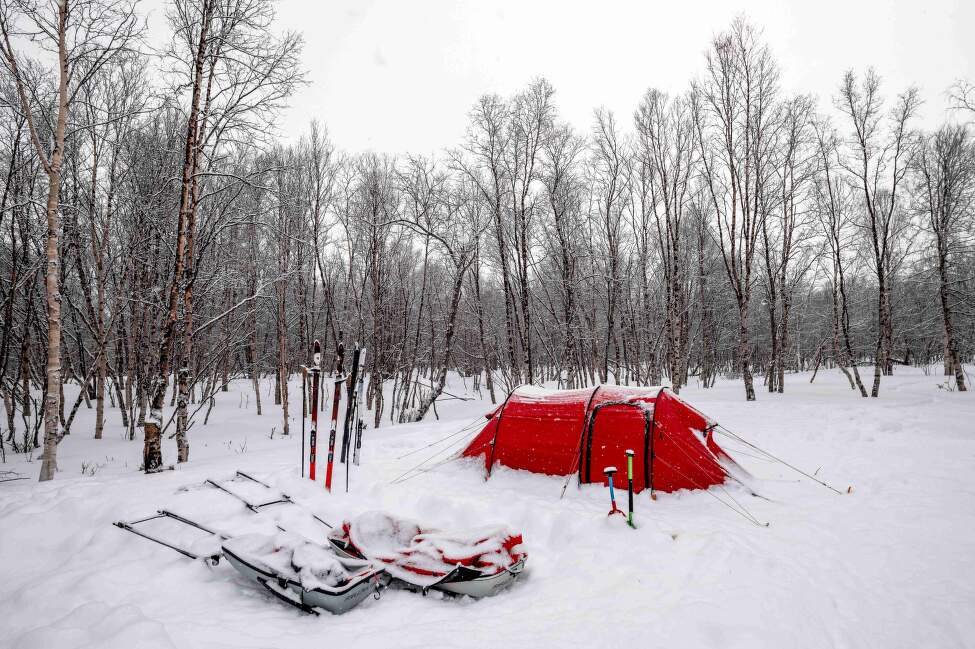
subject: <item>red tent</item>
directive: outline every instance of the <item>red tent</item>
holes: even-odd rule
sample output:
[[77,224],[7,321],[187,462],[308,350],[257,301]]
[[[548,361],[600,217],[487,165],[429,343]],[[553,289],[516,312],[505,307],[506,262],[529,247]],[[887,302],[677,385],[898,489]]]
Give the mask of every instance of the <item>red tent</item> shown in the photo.
[[578,472],[580,483],[604,481],[603,467],[615,466],[621,469],[615,476],[614,485],[625,489],[627,479],[625,450],[634,449],[634,491],[640,492],[649,484],[653,490],[670,492],[682,489],[704,489],[724,482],[728,475],[725,467],[735,463],[713,440],[713,429],[716,424],[665,388],[632,387],[601,385],[594,388],[554,391],[524,386],[513,391],[501,406],[487,415],[489,421],[461,454],[470,457],[483,456],[489,474],[494,464],[551,475],[567,475]]

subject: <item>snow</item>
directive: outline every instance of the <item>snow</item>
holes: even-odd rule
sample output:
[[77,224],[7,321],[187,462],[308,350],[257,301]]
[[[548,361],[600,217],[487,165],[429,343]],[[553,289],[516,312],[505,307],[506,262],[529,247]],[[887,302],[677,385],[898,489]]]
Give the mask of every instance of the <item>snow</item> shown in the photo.
[[[382,647],[592,646],[759,647],[954,648],[975,645],[975,394],[942,391],[938,372],[898,367],[896,376],[884,379],[881,399],[859,399],[837,371],[787,376],[786,395],[759,394],[755,403],[745,403],[739,381],[721,381],[710,391],[691,386],[680,395],[728,429],[845,491],[842,496],[814,484],[727,437],[715,439],[754,476],[751,484],[762,497],[751,497],[741,486],[727,485],[727,493],[771,527],[761,529],[719,502],[722,490],[636,496],[634,531],[606,514],[606,490],[598,485],[571,487],[560,501],[562,479],[497,468],[486,482],[478,459],[437,464],[481,428],[423,449],[493,409],[488,400],[438,402],[441,420],[365,431],[361,467],[351,467],[350,493],[344,493],[344,466],[337,466],[335,494],[299,476],[300,389],[294,389],[292,438],[281,438],[280,411],[270,406],[258,418],[246,380],[219,394],[209,425],[190,430],[191,462],[151,476],[140,475],[141,441],[127,441],[111,408],[104,440],[92,440],[93,413],[84,409],[59,450],[60,471],[53,482],[35,483],[40,461],[10,456],[2,468],[32,479],[0,483],[0,645],[5,649],[279,647],[294,649],[329,646]],[[274,535],[278,525],[312,540],[323,540],[326,530],[309,511],[334,524],[377,509],[448,531],[502,523],[524,535],[528,569],[509,591],[478,601],[390,590],[341,616],[306,616],[280,603],[224,563],[211,568],[110,525],[115,520],[145,517],[164,507],[223,533]],[[204,480],[233,481],[237,469],[263,480],[298,503],[267,506],[257,514]],[[189,545],[213,543],[197,530],[168,529]],[[424,472],[393,480],[443,448]],[[164,437],[165,462],[175,462],[175,441]],[[466,388],[455,376],[446,389],[460,395]]]
[[253,566],[288,579],[299,581],[303,587],[309,590],[322,587],[333,588],[347,583],[351,576],[337,556],[320,545],[291,532],[280,531],[275,534],[245,534],[232,537],[223,543],[223,547]]
[[291,560],[295,568],[299,569],[299,581],[305,589],[328,588],[333,588],[347,583],[351,576],[344,566],[338,559],[335,554],[327,550],[325,546],[315,543],[305,542],[294,548]]

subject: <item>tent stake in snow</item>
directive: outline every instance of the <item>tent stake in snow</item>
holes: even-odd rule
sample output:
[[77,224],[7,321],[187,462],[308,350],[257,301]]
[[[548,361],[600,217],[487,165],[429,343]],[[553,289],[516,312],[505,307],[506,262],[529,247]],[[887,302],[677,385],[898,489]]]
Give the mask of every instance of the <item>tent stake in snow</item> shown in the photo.
[[631,448],[625,451],[627,458],[628,490],[628,509],[627,524],[632,528],[636,528],[633,520],[634,508],[633,472],[633,462],[634,452]]
[[312,377],[311,419],[309,453],[309,477],[313,482],[316,478],[316,454],[317,442],[319,381],[321,370],[321,346],[317,338],[314,342],[313,353],[313,366],[310,368]]
[[604,467],[604,473],[606,476],[609,488],[611,503],[611,509],[606,516],[612,516],[613,514],[626,515],[617,506],[615,498],[615,494],[613,481],[614,475],[617,471],[616,466]]
[[341,397],[341,385],[344,380],[343,374],[344,346],[341,338],[342,335],[340,331],[336,352],[335,363],[333,369],[333,375],[334,383],[330,430],[329,437],[325,485],[327,490],[331,492],[331,487],[334,457],[337,429],[337,424],[339,405]]

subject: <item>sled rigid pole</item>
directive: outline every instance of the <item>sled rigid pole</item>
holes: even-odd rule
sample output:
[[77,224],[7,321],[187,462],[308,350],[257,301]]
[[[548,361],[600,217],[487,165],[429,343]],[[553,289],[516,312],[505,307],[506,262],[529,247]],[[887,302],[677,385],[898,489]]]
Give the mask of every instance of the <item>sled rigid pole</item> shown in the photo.
[[[280,498],[261,503],[253,503],[229,489],[220,483],[212,479],[206,479],[204,483],[214,487],[228,494],[241,502],[250,510],[256,513],[261,509],[270,505],[283,504],[287,504],[292,502],[289,496],[282,494]],[[245,476],[238,472],[239,475],[249,479],[249,476]]]
[[[212,486],[226,493],[241,502],[250,511],[254,513],[260,512],[263,508],[275,505],[288,504],[296,505],[302,507],[300,504],[295,502],[288,494],[274,488],[262,481],[248,474],[238,470],[236,472],[233,480],[240,478],[260,485],[277,494],[270,500],[262,502],[253,502],[227,488],[223,483],[207,478],[203,484]],[[313,518],[324,525],[329,529],[333,529],[333,526],[313,512],[309,512]]]
[[194,553],[187,549],[160,537],[138,529],[139,525],[155,520],[167,518],[225,540],[227,537],[187,518],[166,510],[159,510],[155,515],[132,521],[117,521],[112,524],[119,528],[173,550],[191,559],[201,559],[213,565],[217,565],[221,556],[220,553],[205,556]]

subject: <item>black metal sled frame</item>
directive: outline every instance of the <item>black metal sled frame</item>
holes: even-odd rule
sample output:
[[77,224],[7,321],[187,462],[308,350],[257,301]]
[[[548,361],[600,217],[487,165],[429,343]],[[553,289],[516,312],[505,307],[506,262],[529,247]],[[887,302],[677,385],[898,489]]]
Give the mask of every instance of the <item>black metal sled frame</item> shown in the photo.
[[155,535],[139,530],[136,526],[156,519],[168,518],[217,537],[223,540],[229,538],[196,522],[167,510],[158,510],[155,515],[132,521],[117,521],[113,524],[117,527],[171,549],[187,557],[195,560],[200,559],[211,565],[217,565],[222,555],[219,552],[211,555],[199,555]]
[[[291,504],[302,507],[287,494],[275,489],[266,483],[248,474],[238,470],[233,479],[242,478],[260,485],[270,490],[278,491],[281,497],[277,499],[259,503],[254,503],[225,487],[221,483],[211,479],[206,479],[204,483],[214,487],[228,494],[241,502],[251,511],[258,514],[263,508],[281,504]],[[311,511],[307,512],[316,520],[330,529],[334,529],[332,525]]]
[[[280,492],[281,498],[260,503],[254,503],[227,488],[219,482],[208,478],[204,483],[214,487],[232,496],[243,503],[247,508],[256,513],[265,507],[278,504],[290,504],[294,501],[286,494]],[[233,479],[242,478],[260,485],[270,490],[274,490],[269,485],[249,475],[238,470]]]
[[[132,521],[116,521],[113,525],[158,544],[173,550],[190,559],[201,560],[209,566],[217,566],[222,558],[226,556],[232,565],[235,561],[246,564],[252,570],[261,574],[255,579],[259,584],[277,599],[307,614],[319,615],[319,609],[304,602],[299,594],[291,592],[288,587],[292,582],[277,575],[273,575],[248,564],[242,559],[223,547],[220,551],[211,555],[199,555],[155,535],[139,530],[136,526],[157,519],[168,518],[212,535],[226,541],[229,537],[173,512],[166,510],[159,510],[157,514]],[[376,587],[377,593],[381,585],[377,583]]]
[[[199,523],[167,510],[158,510],[156,514],[132,521],[115,521],[113,525],[171,549],[191,559],[202,559],[210,565],[217,565],[222,555],[221,553],[205,556],[198,555],[186,549],[157,536],[138,529],[136,526],[157,519],[168,518],[217,537],[222,540],[227,540],[227,536],[214,531]],[[214,487],[242,502],[248,510],[254,513],[260,513],[261,509],[268,506],[279,504],[293,504],[304,509],[300,504],[296,503],[286,494],[280,492],[282,497],[276,500],[256,504],[252,503],[213,480],[208,479],[203,483]],[[241,471],[237,471],[234,478],[239,477],[259,484],[269,489],[274,489],[261,481]],[[317,515],[305,509],[313,518],[327,527],[333,529],[332,525]],[[279,525],[275,525],[280,531],[287,531]]]

